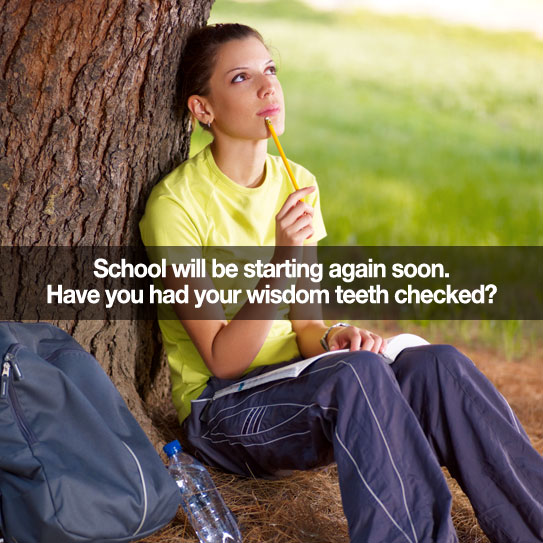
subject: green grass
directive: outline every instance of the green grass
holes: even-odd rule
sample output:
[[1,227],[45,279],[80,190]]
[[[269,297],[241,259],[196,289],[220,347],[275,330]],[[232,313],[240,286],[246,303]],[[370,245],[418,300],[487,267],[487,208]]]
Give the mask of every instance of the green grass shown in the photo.
[[[294,0],[256,2],[216,0],[209,22],[242,22],[256,27],[264,36],[280,66],[279,76],[286,95],[287,129],[281,140],[288,156],[311,170],[318,178],[322,196],[322,208],[328,232],[325,245],[541,245],[543,238],[543,103],[542,89],[543,43],[529,34],[488,32],[464,26],[451,26],[420,18],[382,16],[363,11],[353,14],[315,11]],[[542,321],[411,321],[406,328],[433,341],[476,346],[496,351],[513,360],[542,352]],[[193,153],[210,141],[199,129],[193,137]],[[379,323],[367,322],[364,326],[382,328]],[[277,152],[270,141],[270,152]]]
[[[265,37],[279,63],[279,75],[286,95],[287,129],[281,140],[288,156],[311,170],[318,178],[322,196],[322,208],[328,232],[325,245],[540,245],[543,240],[543,186],[541,69],[543,58],[541,42],[528,34],[485,32],[467,27],[443,25],[428,19],[381,16],[362,11],[351,15],[315,11],[296,1],[242,2],[216,0],[209,22],[237,21],[255,26]],[[194,151],[202,145],[202,135],[195,133]]]
[[467,346],[478,351],[484,351],[486,356],[497,357],[513,362],[522,360],[541,365],[543,352],[542,329],[542,321],[531,321],[509,320],[505,321],[485,320],[412,320],[405,323],[401,322],[368,320],[352,322],[361,327],[376,331],[386,337],[394,335],[400,331],[407,331],[421,336],[435,344],[447,343],[461,348]]
[[409,330],[429,339],[432,343],[447,343],[457,345],[467,345],[480,349],[494,351],[509,361],[528,360],[541,362],[543,343],[541,339],[542,326],[540,321],[521,321],[517,320],[499,321],[484,320],[480,321],[465,320],[463,321],[414,321],[410,323]]

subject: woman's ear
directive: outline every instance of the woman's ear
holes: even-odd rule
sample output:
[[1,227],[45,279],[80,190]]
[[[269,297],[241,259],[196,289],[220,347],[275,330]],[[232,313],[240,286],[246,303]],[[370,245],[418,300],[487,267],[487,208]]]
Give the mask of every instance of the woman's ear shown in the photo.
[[208,103],[205,98],[197,95],[193,95],[188,98],[187,105],[193,116],[199,121],[203,124],[207,125],[213,122],[213,115]]

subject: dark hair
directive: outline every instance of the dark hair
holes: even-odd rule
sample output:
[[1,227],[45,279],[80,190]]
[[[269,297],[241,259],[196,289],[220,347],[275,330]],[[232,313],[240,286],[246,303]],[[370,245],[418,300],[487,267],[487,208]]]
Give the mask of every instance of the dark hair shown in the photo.
[[183,111],[187,111],[187,100],[192,95],[206,96],[209,92],[209,83],[215,64],[216,56],[220,47],[229,41],[254,37],[258,39],[264,44],[264,40],[258,31],[246,25],[234,23],[218,24],[205,26],[193,32],[188,38],[181,58],[180,69],[180,80],[179,97]]

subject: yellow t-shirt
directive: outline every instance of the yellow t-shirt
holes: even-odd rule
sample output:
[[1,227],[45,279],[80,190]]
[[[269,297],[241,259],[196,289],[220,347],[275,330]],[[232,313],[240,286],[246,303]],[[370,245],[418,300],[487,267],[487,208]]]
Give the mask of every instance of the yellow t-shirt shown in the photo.
[[[275,216],[294,189],[284,166],[279,157],[267,155],[264,181],[256,188],[243,187],[228,178],[218,167],[208,146],[194,157],[181,164],[154,187],[147,202],[144,216],[140,222],[140,230],[145,247],[191,246],[195,247],[270,246],[275,245]],[[201,394],[211,373],[170,305],[159,305],[159,322],[171,372],[173,401],[182,422],[190,412],[190,402]],[[290,320],[275,320],[261,349],[247,371],[258,366],[277,363],[300,355]],[[313,220],[314,234],[306,243],[316,242],[325,237],[326,233],[320,209],[318,188],[304,199],[315,208]],[[300,188],[316,184],[315,177],[303,167],[291,162],[292,169]],[[234,317],[225,309],[227,319]]]

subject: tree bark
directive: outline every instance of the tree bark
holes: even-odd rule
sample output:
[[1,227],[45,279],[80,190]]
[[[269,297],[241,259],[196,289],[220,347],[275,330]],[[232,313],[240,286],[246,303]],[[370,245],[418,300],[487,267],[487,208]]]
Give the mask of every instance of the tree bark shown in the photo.
[[[115,246],[140,244],[138,225],[150,189],[161,177],[187,157],[189,145],[188,119],[180,113],[176,98],[179,58],[188,33],[206,23],[213,0],[0,0],[0,219],[0,244],[15,246]],[[160,440],[147,414],[146,403],[151,395],[155,400],[169,393],[168,375],[158,338],[158,329],[154,321],[56,321],[95,355],[119,389],[134,414],[155,443]]]

